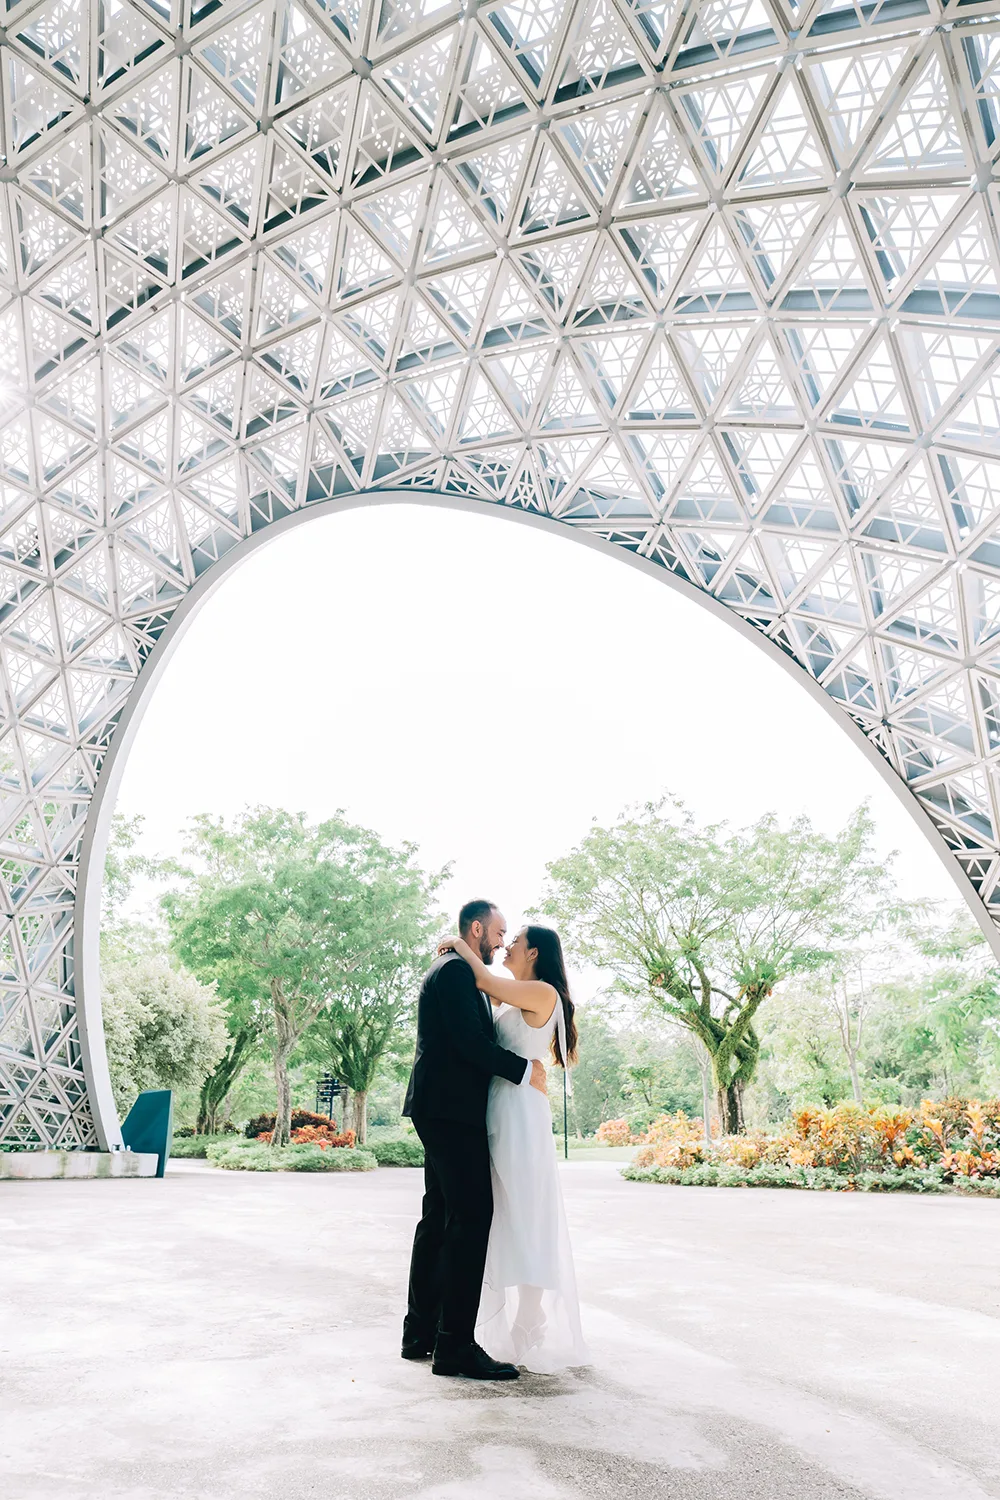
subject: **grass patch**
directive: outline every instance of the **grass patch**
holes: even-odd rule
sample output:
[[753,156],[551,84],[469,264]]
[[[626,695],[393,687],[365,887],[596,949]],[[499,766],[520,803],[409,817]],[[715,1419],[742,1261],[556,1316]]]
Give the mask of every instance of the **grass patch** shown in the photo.
[[[633,1158],[637,1148],[631,1145],[623,1146],[606,1146],[592,1138],[577,1142],[571,1137],[569,1141],[569,1160],[585,1161],[630,1162]],[[563,1138],[561,1133],[553,1134],[558,1158],[563,1160]]]

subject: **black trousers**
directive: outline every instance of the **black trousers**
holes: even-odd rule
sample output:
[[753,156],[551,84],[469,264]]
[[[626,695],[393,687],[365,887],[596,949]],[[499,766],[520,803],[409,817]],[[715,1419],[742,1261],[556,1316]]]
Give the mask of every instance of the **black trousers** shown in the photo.
[[425,1188],[421,1218],[414,1233],[404,1338],[433,1344],[439,1332],[448,1343],[462,1346],[473,1339],[480,1298],[493,1208],[489,1150],[485,1124],[479,1128],[455,1121],[413,1118],[413,1124],[425,1150]]

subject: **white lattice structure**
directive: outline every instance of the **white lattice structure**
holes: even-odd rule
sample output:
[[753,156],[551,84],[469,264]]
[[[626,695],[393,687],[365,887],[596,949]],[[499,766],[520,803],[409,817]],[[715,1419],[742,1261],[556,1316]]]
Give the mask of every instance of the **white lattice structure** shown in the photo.
[[83,1145],[117,1139],[98,1022],[95,891],[115,769],[171,636],[223,570],[283,519],[391,493],[517,510],[619,549],[758,632],[868,743],[916,813],[948,847],[980,917],[1000,912],[1000,284],[995,173],[1000,127],[1000,5],[926,0],[696,0],[679,6],[660,0],[257,0],[9,0],[0,35],[3,150],[0,195],[0,1143]]

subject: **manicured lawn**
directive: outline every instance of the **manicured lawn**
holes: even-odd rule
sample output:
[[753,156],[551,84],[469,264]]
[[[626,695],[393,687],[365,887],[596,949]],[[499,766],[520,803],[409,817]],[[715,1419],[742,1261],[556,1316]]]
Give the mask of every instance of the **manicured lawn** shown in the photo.
[[[571,1138],[569,1142],[569,1161],[601,1161],[626,1163],[632,1160],[637,1148],[633,1146],[606,1146],[597,1144],[592,1141],[576,1142]],[[563,1140],[561,1136],[556,1136],[557,1154],[563,1159]]]

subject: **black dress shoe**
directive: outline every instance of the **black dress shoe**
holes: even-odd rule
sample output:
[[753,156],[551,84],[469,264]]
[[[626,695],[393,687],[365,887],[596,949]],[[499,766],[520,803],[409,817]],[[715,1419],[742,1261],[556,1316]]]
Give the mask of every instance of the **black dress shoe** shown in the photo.
[[439,1340],[435,1348],[432,1374],[446,1376],[465,1376],[472,1379],[505,1381],[519,1379],[519,1371],[514,1365],[494,1360],[475,1342],[456,1348],[444,1344]]
[[409,1360],[423,1360],[431,1357],[433,1350],[430,1344],[420,1340],[404,1340],[401,1347],[401,1358]]

